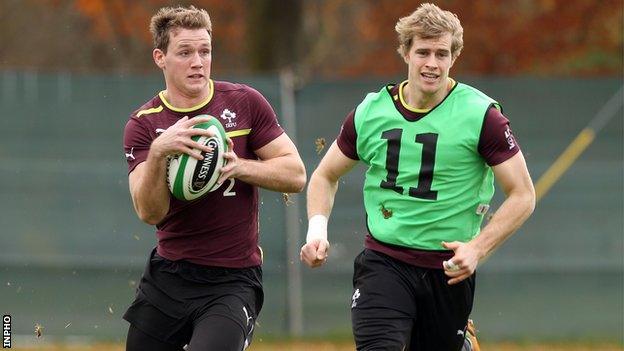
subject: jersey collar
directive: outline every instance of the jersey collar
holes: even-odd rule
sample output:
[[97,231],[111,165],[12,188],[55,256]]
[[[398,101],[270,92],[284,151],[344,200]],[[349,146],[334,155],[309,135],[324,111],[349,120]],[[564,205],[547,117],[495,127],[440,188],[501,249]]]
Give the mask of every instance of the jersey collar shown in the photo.
[[453,79],[449,77],[450,83],[449,81],[450,87],[449,91],[442,101],[437,105],[432,108],[428,109],[418,109],[409,105],[403,97],[403,88],[407,85],[408,81],[406,80],[398,85],[388,85],[387,90],[391,97],[396,108],[406,120],[411,121],[415,121],[419,120],[425,116],[431,111],[444,102],[449,95],[450,95],[457,85],[457,82]]
[[202,102],[195,106],[188,108],[178,108],[173,106],[165,97],[165,91],[161,91],[159,94],[159,97],[165,106],[169,109],[175,112],[180,112],[184,113],[198,110],[204,107],[211,101],[214,94],[214,83],[212,79],[209,79],[210,91],[209,95],[206,100]]

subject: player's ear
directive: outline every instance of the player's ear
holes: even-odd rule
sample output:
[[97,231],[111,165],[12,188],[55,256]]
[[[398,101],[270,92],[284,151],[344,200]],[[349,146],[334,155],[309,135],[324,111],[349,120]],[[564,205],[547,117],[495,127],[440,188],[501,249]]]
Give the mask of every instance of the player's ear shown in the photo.
[[163,69],[165,64],[164,61],[164,57],[165,55],[162,50],[161,50],[157,48],[153,50],[153,57],[154,61],[159,68]]
[[402,55],[401,55],[403,58],[405,63],[409,65],[409,54],[410,48],[407,48],[403,47],[402,50]]
[[409,54],[412,48],[413,43],[413,39],[406,43],[402,44],[400,50],[401,48],[401,55],[403,58],[405,63],[409,65]]

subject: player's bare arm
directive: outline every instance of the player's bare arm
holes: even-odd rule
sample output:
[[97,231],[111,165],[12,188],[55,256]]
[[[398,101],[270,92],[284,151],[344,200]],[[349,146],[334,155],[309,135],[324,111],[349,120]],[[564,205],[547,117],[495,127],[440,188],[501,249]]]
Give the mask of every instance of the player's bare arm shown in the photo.
[[166,172],[167,156],[175,154],[186,153],[195,158],[202,159],[201,154],[198,150],[211,151],[211,149],[192,140],[192,136],[199,135],[212,136],[212,132],[204,129],[191,128],[196,124],[206,122],[211,119],[207,117],[199,117],[190,119],[185,116],[166,130],[152,142],[147,160],[138,165],[129,175],[129,183],[130,191],[136,213],[141,220],[149,224],[154,225],[160,222],[169,211],[169,190],[166,183]]
[[444,244],[445,248],[453,250],[455,254],[452,260],[453,265],[452,269],[445,268],[446,275],[450,277],[449,284],[458,283],[473,274],[479,262],[488,256],[521,226],[534,210],[535,204],[535,191],[522,152],[518,153],[503,163],[492,167],[497,182],[501,187],[507,197],[489,222],[483,229],[480,234],[468,243],[453,242]]
[[301,260],[309,266],[313,268],[320,266],[325,263],[329,247],[329,243],[327,239],[327,220],[331,212],[338,187],[338,182],[341,177],[352,169],[358,163],[344,155],[335,142],[334,142],[329,149],[312,175],[308,186],[307,197],[307,210],[309,222],[309,227],[306,242],[302,247],[300,253]]
[[236,178],[253,185],[274,191],[290,193],[301,192],[305,186],[306,180],[306,171],[303,163],[294,144],[288,136],[284,133],[264,146],[254,152],[259,158],[259,160],[254,160],[239,158],[234,151],[234,144],[232,140],[228,138],[229,151],[224,154],[224,158],[227,159],[227,165],[222,168],[219,183],[223,182],[229,178]]

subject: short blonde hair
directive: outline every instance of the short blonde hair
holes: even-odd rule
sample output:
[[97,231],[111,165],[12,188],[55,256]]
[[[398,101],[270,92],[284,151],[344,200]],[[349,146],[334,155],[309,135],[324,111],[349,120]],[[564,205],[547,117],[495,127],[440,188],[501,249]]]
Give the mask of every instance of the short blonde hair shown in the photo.
[[151,19],[150,24],[150,28],[155,48],[159,49],[166,53],[169,42],[169,33],[176,28],[193,29],[206,29],[211,38],[212,36],[212,27],[210,17],[206,10],[197,8],[192,5],[188,7],[162,7]]
[[397,50],[402,57],[406,55],[412,46],[413,38],[417,36],[422,39],[429,39],[438,38],[447,33],[451,33],[452,38],[451,47],[451,54],[453,58],[457,58],[460,54],[463,47],[463,29],[457,15],[449,11],[443,10],[434,4],[428,3],[423,3],[413,13],[406,17],[400,18],[395,27],[395,29],[398,34],[399,46]]

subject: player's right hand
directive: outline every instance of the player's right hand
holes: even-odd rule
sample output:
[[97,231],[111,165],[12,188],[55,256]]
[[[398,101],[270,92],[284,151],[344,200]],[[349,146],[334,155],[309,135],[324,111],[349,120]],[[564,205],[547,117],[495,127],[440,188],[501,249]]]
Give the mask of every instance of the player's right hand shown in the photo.
[[214,117],[199,117],[189,118],[185,116],[169,127],[153,141],[150,149],[156,156],[163,157],[171,155],[185,153],[199,160],[203,159],[201,152],[211,152],[212,148],[201,144],[191,139],[194,135],[210,137],[214,135],[212,131],[200,128],[192,128],[197,124],[207,122]]
[[301,261],[308,265],[309,267],[314,268],[318,267],[322,265],[326,262],[328,256],[328,252],[330,245],[328,240],[320,238],[316,238],[302,246],[300,253],[300,257]]

